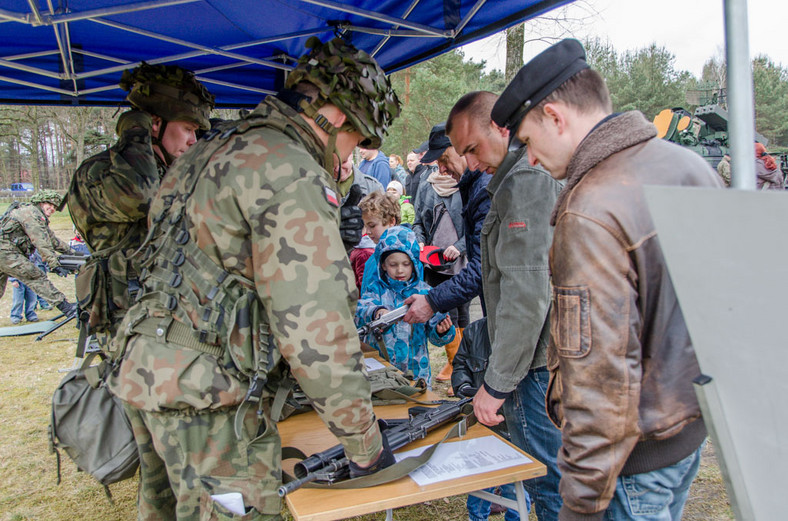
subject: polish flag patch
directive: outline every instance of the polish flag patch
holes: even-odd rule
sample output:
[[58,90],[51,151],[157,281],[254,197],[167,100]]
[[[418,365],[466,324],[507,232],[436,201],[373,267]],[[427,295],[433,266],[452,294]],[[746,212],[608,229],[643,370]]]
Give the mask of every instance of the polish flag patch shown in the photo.
[[327,187],[324,187],[324,191],[326,199],[329,203],[336,207],[339,207],[339,200],[337,196],[336,192]]
[[508,227],[510,229],[526,229],[526,223],[522,221],[511,221],[513,222],[509,222]]

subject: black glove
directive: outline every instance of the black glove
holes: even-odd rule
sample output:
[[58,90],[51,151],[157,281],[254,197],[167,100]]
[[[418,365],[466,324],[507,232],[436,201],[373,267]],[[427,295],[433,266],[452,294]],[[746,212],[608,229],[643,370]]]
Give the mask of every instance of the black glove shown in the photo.
[[348,252],[360,242],[364,226],[363,222],[361,209],[357,206],[362,197],[361,186],[353,184],[351,187],[346,198],[341,207],[340,212],[341,221],[340,226],[340,234],[346,249]]
[[372,474],[397,463],[390,448],[385,432],[381,431],[381,433],[383,444],[383,450],[375,461],[367,467],[362,468],[352,461],[349,462],[350,478],[356,478]]
[[53,267],[50,271],[55,274],[62,277],[65,277],[69,275],[69,271],[64,268],[60,266]]

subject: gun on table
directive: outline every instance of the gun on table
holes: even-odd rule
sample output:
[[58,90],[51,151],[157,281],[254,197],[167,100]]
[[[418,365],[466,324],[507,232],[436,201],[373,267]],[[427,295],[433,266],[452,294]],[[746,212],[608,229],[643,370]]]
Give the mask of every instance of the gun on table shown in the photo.
[[[399,449],[414,441],[425,438],[429,432],[450,422],[462,414],[465,406],[472,403],[473,398],[469,397],[457,401],[446,402],[436,407],[417,406],[409,409],[409,418],[405,420],[378,420],[390,446],[392,451]],[[313,455],[296,464],[294,468],[296,479],[282,485],[278,490],[279,497],[283,497],[310,482],[317,481],[330,485],[335,484],[349,477],[349,461],[344,454],[344,449],[342,445],[338,445]],[[464,416],[461,421],[466,421]]]
[[71,273],[76,273],[86,262],[90,258],[90,254],[77,254],[73,255],[66,254],[58,256],[58,262],[60,267]]

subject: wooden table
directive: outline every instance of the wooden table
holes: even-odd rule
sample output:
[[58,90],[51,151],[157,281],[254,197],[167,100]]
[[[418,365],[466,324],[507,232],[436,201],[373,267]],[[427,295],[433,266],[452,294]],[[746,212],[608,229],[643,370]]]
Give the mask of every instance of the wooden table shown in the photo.
[[[286,505],[296,521],[332,521],[360,515],[388,510],[388,519],[391,519],[391,509],[447,497],[475,492],[487,488],[510,483],[517,483],[516,490],[522,519],[528,519],[521,481],[545,475],[547,470],[544,465],[526,454],[534,462],[508,468],[440,482],[420,488],[409,476],[387,484],[365,489],[318,489],[302,488],[286,496]],[[338,444],[337,440],[313,411],[291,417],[278,425],[283,446],[296,447],[308,455],[321,451]],[[407,409],[412,405],[375,406],[375,413],[380,418],[407,418]],[[440,441],[452,424],[431,432],[425,439],[412,443],[401,450],[408,450]],[[502,438],[481,424],[474,424],[462,439],[476,438],[491,435]],[[284,470],[292,474],[293,460],[283,462]],[[516,504],[510,500],[508,504],[501,500],[495,502],[511,507]],[[436,395],[429,393],[426,399],[438,399]],[[491,499],[480,492],[479,497]]]

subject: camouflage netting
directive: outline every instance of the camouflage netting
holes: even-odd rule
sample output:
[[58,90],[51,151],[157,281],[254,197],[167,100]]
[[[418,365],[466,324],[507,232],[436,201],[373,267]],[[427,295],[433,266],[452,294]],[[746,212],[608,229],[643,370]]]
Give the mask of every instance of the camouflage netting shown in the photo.
[[338,38],[332,40],[324,44],[315,36],[308,40],[306,46],[312,50],[300,58],[297,67],[288,74],[286,87],[291,88],[301,82],[308,82],[319,88],[322,98],[321,102],[328,102],[340,108],[350,121],[353,127],[363,135],[366,140],[360,144],[366,148],[380,148],[383,139],[393,121],[400,114],[400,103],[385,73],[371,56]]
[[180,67],[172,65],[151,65],[144,62],[136,68],[124,71],[119,84],[122,89],[129,91],[127,99],[134,108],[159,116],[167,121],[192,121],[205,130],[210,129],[209,117],[214,105],[214,97],[195,77],[193,73]]
[[29,198],[30,202],[35,203],[40,203],[47,202],[53,204],[57,208],[59,208],[62,201],[62,196],[57,192],[53,190],[40,190]]

